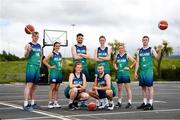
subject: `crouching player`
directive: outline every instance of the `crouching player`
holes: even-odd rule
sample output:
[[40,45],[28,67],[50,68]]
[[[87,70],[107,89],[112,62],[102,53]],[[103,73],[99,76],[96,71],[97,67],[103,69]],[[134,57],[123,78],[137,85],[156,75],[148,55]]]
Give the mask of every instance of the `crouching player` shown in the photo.
[[[98,73],[95,79],[92,89],[93,90],[89,92],[89,95],[99,100],[100,102],[100,106],[97,108],[101,109],[106,107],[110,110],[113,110],[114,108],[113,97],[116,95],[115,90],[116,92],[114,85],[112,84],[110,75],[104,72],[104,66],[101,64],[99,64],[98,67]],[[108,101],[109,99],[109,103]]]
[[69,102],[69,109],[72,110],[79,109],[78,102],[81,101],[86,101],[89,97],[88,93],[84,92],[86,91],[86,77],[82,72],[82,64],[80,62],[76,62],[73,69],[73,73],[70,73],[69,78],[69,84],[64,91],[65,96],[70,99]]

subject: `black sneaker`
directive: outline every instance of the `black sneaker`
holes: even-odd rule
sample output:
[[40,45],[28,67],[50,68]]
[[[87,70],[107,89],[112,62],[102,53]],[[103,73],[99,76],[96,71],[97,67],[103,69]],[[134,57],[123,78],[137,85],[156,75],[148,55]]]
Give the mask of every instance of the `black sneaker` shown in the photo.
[[152,107],[154,106],[148,103],[149,104],[145,105],[144,110],[153,110],[154,108]]
[[68,106],[70,110],[75,110],[74,104],[72,103],[71,102]]
[[145,103],[143,103],[138,107],[136,108],[138,109],[144,109],[145,105]]
[[75,109],[79,109],[78,102],[76,101],[77,102],[73,102],[74,107]]
[[29,103],[27,106],[23,106],[23,109],[26,111],[32,112],[33,110],[33,109]]
[[125,108],[128,109],[128,108],[132,108],[132,105],[129,103],[128,103]]
[[39,106],[35,103],[36,104],[34,104],[30,106],[34,109],[37,109],[41,107]]
[[120,108],[122,105],[120,102],[117,102],[117,104],[115,106]]

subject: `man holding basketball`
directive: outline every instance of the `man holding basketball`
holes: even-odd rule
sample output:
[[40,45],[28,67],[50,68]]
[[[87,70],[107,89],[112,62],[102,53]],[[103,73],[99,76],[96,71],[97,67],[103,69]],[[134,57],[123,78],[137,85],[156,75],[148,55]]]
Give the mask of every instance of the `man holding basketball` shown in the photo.
[[157,53],[154,49],[148,46],[149,42],[149,37],[147,36],[143,36],[142,41],[143,45],[144,46],[137,51],[137,58],[135,73],[135,78],[139,77],[139,86],[141,86],[143,95],[143,103],[136,109],[153,110],[153,98],[154,94],[153,83],[153,56],[157,59],[159,59],[161,53],[161,49],[160,48],[157,55]]
[[[37,104],[35,102],[35,95],[36,85],[38,84],[40,73],[40,68],[41,52],[41,45],[37,43],[39,38],[39,33],[37,32],[33,32],[32,35],[32,42],[29,42],[25,47],[25,58],[27,58],[26,73],[26,82],[24,92],[24,102],[23,109],[26,111],[34,111],[32,110],[38,108]],[[30,104],[29,102],[30,100]]]

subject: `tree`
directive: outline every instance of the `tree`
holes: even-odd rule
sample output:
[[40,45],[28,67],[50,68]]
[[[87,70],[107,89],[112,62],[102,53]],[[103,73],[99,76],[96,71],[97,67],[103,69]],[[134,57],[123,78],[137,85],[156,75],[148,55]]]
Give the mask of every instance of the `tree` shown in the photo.
[[168,56],[172,54],[173,53],[173,49],[171,46],[170,47],[168,42],[164,40],[162,43],[162,45],[158,45],[156,48],[156,46],[154,47],[157,52],[159,52],[159,49],[161,49],[161,53],[160,57],[157,62],[158,62],[157,70],[158,74],[158,78],[161,78],[162,77],[161,72],[161,63],[164,56]]
[[118,41],[119,40],[115,40],[112,42],[108,43],[108,44],[111,48],[112,52],[111,53],[111,59],[114,60],[114,56],[117,55],[118,49],[118,45],[120,44],[124,44]]

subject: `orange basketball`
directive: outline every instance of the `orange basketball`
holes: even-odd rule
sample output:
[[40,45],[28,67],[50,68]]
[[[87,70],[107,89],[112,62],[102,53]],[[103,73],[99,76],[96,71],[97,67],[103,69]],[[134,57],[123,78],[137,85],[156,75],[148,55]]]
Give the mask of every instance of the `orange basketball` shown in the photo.
[[96,103],[92,102],[89,102],[88,106],[87,107],[89,111],[95,111],[97,107],[96,108]]
[[160,21],[158,25],[159,29],[164,30],[168,28],[168,22],[164,20]]
[[25,30],[26,33],[29,34],[33,34],[31,33],[35,31],[35,30],[34,26],[33,26],[29,24],[30,25],[26,25]]

